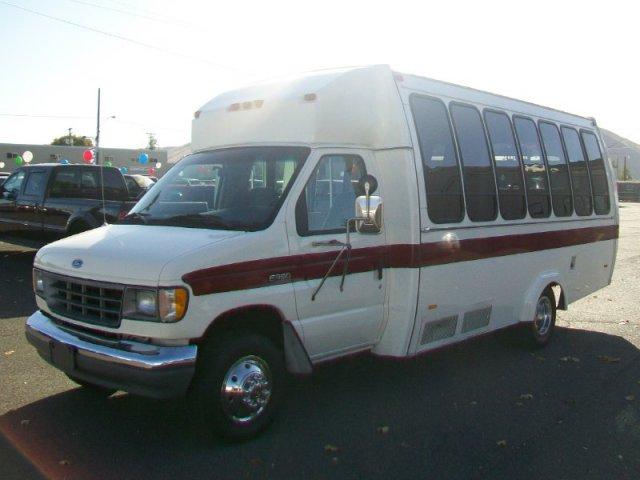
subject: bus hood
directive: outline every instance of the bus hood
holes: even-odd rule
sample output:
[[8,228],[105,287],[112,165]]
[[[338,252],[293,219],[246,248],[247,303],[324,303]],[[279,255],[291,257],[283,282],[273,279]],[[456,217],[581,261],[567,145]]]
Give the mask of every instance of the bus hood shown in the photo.
[[187,228],[168,226],[108,225],[51,243],[38,251],[34,261],[34,266],[52,272],[70,276],[101,281],[146,286],[157,286],[164,266],[178,257],[243,234],[243,232]]

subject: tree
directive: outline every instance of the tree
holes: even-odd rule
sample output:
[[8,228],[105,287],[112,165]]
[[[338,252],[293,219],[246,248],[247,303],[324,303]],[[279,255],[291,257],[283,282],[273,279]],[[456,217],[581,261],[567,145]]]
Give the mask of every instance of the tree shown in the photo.
[[66,135],[56,138],[52,141],[51,145],[65,146],[69,146],[70,144],[74,146],[93,147],[93,142],[89,137],[76,135],[70,134],[72,135]]
[[157,140],[154,134],[152,133],[148,133],[149,138],[147,147],[146,148],[150,150],[155,150],[157,147]]

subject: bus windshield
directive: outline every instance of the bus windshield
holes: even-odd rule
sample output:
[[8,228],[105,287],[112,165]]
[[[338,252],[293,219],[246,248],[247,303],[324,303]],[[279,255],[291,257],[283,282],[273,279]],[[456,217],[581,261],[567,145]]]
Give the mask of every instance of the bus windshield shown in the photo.
[[265,229],[272,223],[304,161],[311,150],[305,147],[266,147],[239,147],[192,154],[178,163],[152,187],[120,223],[155,225],[168,225],[184,227],[252,231]]

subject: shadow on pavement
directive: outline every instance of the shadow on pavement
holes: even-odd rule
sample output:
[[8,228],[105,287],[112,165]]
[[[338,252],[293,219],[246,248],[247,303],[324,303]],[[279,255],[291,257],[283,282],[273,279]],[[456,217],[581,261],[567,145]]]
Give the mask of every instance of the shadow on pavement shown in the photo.
[[[0,429],[9,441],[47,477],[87,479],[126,478],[461,478],[634,478],[640,468],[640,366],[638,349],[620,337],[582,330],[560,329],[546,350],[531,352],[496,335],[407,361],[383,360],[366,356],[320,367],[310,379],[293,381],[288,392],[288,401],[276,423],[259,438],[243,444],[227,444],[208,435],[206,426],[194,424],[183,401],[157,402],[122,394],[100,399],[78,388],[47,398],[0,416]],[[326,445],[335,445],[339,450],[326,452]]]

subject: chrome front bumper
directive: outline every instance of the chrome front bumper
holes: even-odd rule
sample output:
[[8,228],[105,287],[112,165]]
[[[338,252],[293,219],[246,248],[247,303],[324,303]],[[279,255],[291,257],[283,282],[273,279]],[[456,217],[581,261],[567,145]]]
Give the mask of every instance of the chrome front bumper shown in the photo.
[[39,311],[28,318],[26,325],[26,337],[46,361],[66,373],[79,379],[105,387],[127,391],[136,394],[156,398],[170,398],[184,395],[190,384],[194,373],[197,353],[197,345],[179,346],[159,346],[138,342],[113,339],[70,329],[60,326]]

